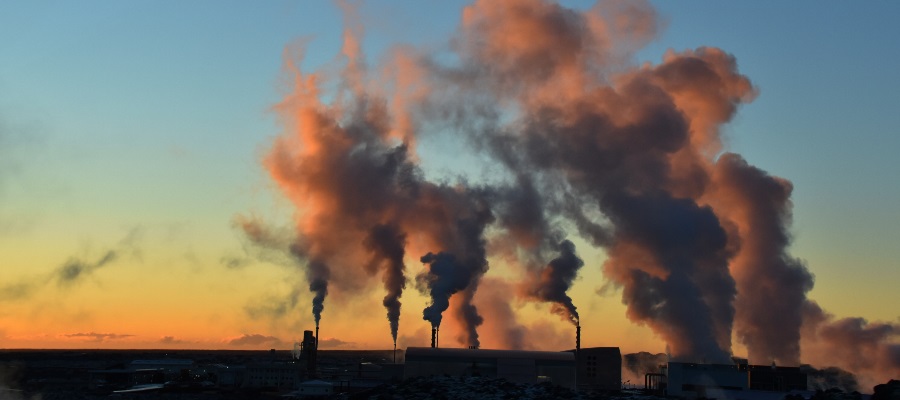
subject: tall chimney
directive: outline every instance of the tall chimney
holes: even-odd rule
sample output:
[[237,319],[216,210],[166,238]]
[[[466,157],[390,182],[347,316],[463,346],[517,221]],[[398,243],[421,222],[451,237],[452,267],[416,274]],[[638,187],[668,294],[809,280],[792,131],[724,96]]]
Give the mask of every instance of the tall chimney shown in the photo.
[[306,330],[304,333],[304,338],[301,347],[301,351],[306,361],[306,366],[307,376],[310,380],[316,378],[317,360],[317,342],[312,331]]
[[393,357],[393,363],[396,364],[396,341],[394,342]]
[[431,335],[431,347],[434,348],[436,347],[436,329],[433,325]]
[[437,328],[436,341],[436,347],[439,347],[439,327]]
[[315,347],[317,350],[318,346],[319,326],[317,323],[315,333]]
[[580,351],[581,337],[581,328],[579,323],[577,326],[576,324],[576,353],[579,349]]

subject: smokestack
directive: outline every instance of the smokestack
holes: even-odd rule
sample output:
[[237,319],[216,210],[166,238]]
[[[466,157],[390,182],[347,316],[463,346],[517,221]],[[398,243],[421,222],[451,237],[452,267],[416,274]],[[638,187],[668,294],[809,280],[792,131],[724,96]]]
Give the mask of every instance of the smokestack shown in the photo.
[[436,333],[436,347],[439,347],[439,328],[438,326]]
[[301,347],[302,357],[304,357],[306,361],[306,366],[307,376],[310,380],[316,378],[317,360],[317,340],[313,335],[313,331],[306,330],[304,333],[304,338]]
[[434,348],[436,347],[436,328],[434,327],[432,327],[431,338],[431,347]]
[[395,365],[396,363],[396,342],[394,342],[393,357],[393,361]]
[[318,344],[319,328],[318,324],[316,325],[315,336],[315,346],[316,350],[318,348]]
[[577,326],[576,324],[576,353],[579,349],[580,351],[581,335],[581,331],[580,322]]

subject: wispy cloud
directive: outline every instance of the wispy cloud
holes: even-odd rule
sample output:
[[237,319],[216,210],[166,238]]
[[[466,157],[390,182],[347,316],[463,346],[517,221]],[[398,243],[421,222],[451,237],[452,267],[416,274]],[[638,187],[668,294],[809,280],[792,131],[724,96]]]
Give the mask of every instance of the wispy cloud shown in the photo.
[[179,339],[178,339],[173,336],[163,336],[159,341],[159,343],[166,344],[180,344],[187,343],[186,341]]
[[37,281],[22,281],[5,285],[0,288],[0,301],[13,301],[23,299],[28,297],[40,286]]
[[67,288],[77,284],[90,276],[96,271],[114,263],[124,256],[140,257],[140,252],[137,243],[141,235],[141,230],[135,227],[116,245],[108,249],[98,258],[92,261],[77,257],[72,257],[47,274],[26,278],[16,282],[0,286],[0,301],[12,301],[30,298],[35,292],[48,285],[55,284],[61,288]]
[[84,277],[105,266],[115,261],[118,257],[118,251],[114,250],[108,250],[105,254],[94,262],[85,262],[84,260],[72,258],[67,261],[53,272],[51,280],[56,281],[58,285],[63,286],[74,284]]
[[257,346],[266,344],[273,345],[280,345],[284,343],[279,338],[272,336],[268,336],[260,334],[244,334],[242,336],[228,340],[227,343],[233,346]]
[[250,216],[236,215],[233,220],[232,225],[240,232],[239,239],[242,244],[243,255],[235,255],[231,254],[223,256],[220,261],[222,265],[230,269],[239,269],[258,262],[262,262],[285,266],[297,266],[297,260],[290,250],[291,246],[296,240],[295,235],[287,228],[274,226],[266,223],[256,216]]
[[103,333],[89,332],[87,333],[79,333],[65,334],[62,336],[69,338],[82,338],[88,341],[97,342],[102,342],[110,340],[115,340],[127,338],[136,336],[131,334]]
[[263,298],[257,300],[245,306],[244,310],[247,315],[254,319],[259,319],[268,317],[276,320],[292,314],[299,302],[302,292],[301,285],[297,284],[288,295],[269,295]]
[[323,339],[318,342],[318,344],[321,348],[326,349],[345,347],[353,347],[354,343],[345,341],[335,338],[329,338],[327,339]]

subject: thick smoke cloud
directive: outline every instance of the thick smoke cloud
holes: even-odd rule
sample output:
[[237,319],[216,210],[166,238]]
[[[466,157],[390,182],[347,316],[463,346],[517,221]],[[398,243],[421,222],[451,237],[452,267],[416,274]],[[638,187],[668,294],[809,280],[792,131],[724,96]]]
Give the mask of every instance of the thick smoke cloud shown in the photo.
[[[407,232],[416,232],[418,243],[410,244],[429,268],[417,276],[418,288],[431,294],[433,304],[423,316],[437,326],[442,312],[447,309],[449,296],[464,289],[475,292],[479,277],[488,269],[483,231],[493,218],[482,191],[467,186],[427,182],[409,152],[407,143],[395,141],[391,136],[390,116],[384,98],[364,91],[364,65],[356,61],[355,45],[348,44],[344,53],[350,52],[346,86],[333,104],[325,104],[320,100],[316,74],[306,75],[287,63],[296,83],[295,91],[277,107],[285,118],[288,134],[277,139],[265,161],[272,177],[296,207],[296,238],[289,251],[304,265],[309,289],[313,295],[312,310],[317,326],[322,316],[326,298],[332,287],[349,292],[380,269],[388,293],[384,301],[388,314],[391,336],[395,337],[399,320],[399,299],[405,286],[404,263]],[[480,318],[471,302],[464,302],[463,321],[469,325],[470,345],[477,345],[476,327]]]
[[[800,361],[800,330],[803,320],[803,310],[807,292],[813,288],[813,277],[802,262],[786,254],[791,238],[786,228],[791,218],[790,194],[792,189],[790,182],[774,177],[759,169],[750,165],[738,155],[727,153],[720,157],[714,167],[713,179],[715,183],[713,203],[718,214],[731,223],[731,241],[739,249],[731,264],[731,272],[737,282],[738,292],[736,299],[736,334],[748,349],[750,362],[764,364],[774,362],[783,365],[798,365]],[[771,312],[772,299],[778,299],[778,313]]]
[[825,370],[829,368],[850,371],[856,374],[860,389],[868,391],[879,383],[883,383],[900,375],[900,343],[896,342],[900,334],[900,323],[869,322],[859,317],[837,318],[821,309],[814,301],[808,301],[803,308],[804,319],[803,334],[801,342],[805,362]]
[[[350,18],[342,52],[345,67],[337,74],[302,72],[290,58],[285,68],[293,78],[292,92],[276,107],[283,119],[286,133],[275,140],[263,163],[280,189],[295,205],[293,256],[304,266],[317,323],[329,293],[367,286],[379,274],[387,293],[384,299],[392,338],[398,337],[400,298],[406,282],[406,262],[419,259],[423,268],[414,273],[416,289],[430,298],[422,317],[438,328],[446,313],[461,326],[460,345],[479,346],[479,326],[488,326],[473,300],[490,266],[486,242],[523,273],[516,286],[525,297],[558,305],[553,309],[574,322],[579,318],[570,291],[584,262],[577,256],[572,239],[606,250],[607,260],[601,268],[611,284],[620,288],[628,319],[651,328],[666,344],[675,360],[730,363],[733,336],[748,348],[751,362],[795,365],[808,354],[806,342],[883,350],[880,366],[894,359],[893,325],[834,323],[823,313],[810,313],[808,295],[814,280],[804,264],[789,254],[792,184],[747,163],[739,154],[723,153],[720,128],[758,94],[750,80],[739,72],[735,58],[716,47],[667,53],[659,63],[634,66],[630,57],[655,36],[659,24],[653,10],[644,2],[603,2],[584,12],[541,0],[480,0],[465,8],[447,54],[438,55],[408,47],[393,50],[381,78],[370,72],[360,48],[362,29],[352,7],[344,7]],[[469,159],[484,161],[497,176],[475,184],[463,178],[436,182],[426,178],[420,163],[432,153],[419,146],[428,135],[449,135],[466,142]],[[491,309],[489,313],[514,324],[507,311]],[[512,328],[507,335],[513,346],[525,346]],[[848,370],[865,370],[864,364],[852,364]]]
[[525,285],[526,295],[540,301],[553,303],[552,311],[577,326],[579,319],[579,315],[571,297],[567,293],[575,279],[580,268],[584,265],[584,261],[576,255],[575,246],[570,240],[563,240],[558,246],[559,255],[548,263],[544,268],[536,272],[526,280]]
[[623,286],[623,300],[628,306],[628,317],[636,321],[646,323],[665,338],[675,359],[694,359],[700,361],[727,363],[730,356],[730,324],[732,313],[730,302],[734,295],[734,284],[727,270],[726,237],[711,209],[698,207],[693,201],[673,199],[665,195],[649,197],[616,199],[611,207],[618,230],[617,241],[609,250],[610,257],[604,266],[604,273]]
[[855,375],[847,371],[837,367],[829,367],[821,369],[817,369],[808,365],[801,365],[800,370],[807,375],[807,386],[808,390],[825,391],[834,389],[838,389],[844,392],[849,393],[860,390],[861,388]]

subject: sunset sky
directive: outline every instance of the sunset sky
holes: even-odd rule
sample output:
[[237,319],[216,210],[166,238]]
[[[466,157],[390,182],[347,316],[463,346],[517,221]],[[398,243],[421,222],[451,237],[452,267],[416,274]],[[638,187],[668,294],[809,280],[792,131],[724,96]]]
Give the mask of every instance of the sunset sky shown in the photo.
[[[0,348],[120,348],[287,349],[313,326],[303,269],[277,254],[264,253],[249,243],[237,225],[247,218],[258,218],[279,229],[292,229],[294,208],[270,177],[263,161],[283,129],[275,108],[293,88],[283,72],[283,55],[305,44],[304,72],[337,70],[345,61],[341,55],[343,27],[340,7],[325,1],[109,1],[71,2],[47,0],[0,3]],[[900,324],[900,246],[896,240],[900,219],[900,165],[895,154],[900,145],[900,31],[898,2],[679,2],[650,2],[660,15],[660,33],[629,62],[659,64],[666,53],[713,45],[733,55],[760,93],[724,129],[725,147],[763,170],[793,182],[793,255],[803,260],[816,279],[809,297],[833,315]],[[364,30],[362,52],[374,70],[397,44],[442,52],[454,38],[465,1],[371,1],[358,10]],[[583,346],[620,346],[624,352],[665,351],[665,344],[648,328],[627,320],[620,293],[601,274],[604,252],[577,241],[585,266],[570,293],[582,316]],[[391,348],[380,284],[371,284],[353,296],[336,294],[327,299],[321,334],[323,348]],[[540,349],[552,350],[573,347],[573,328],[542,305],[507,297],[520,321],[543,339]],[[422,140],[417,148],[424,173],[436,179],[480,173],[437,140]],[[427,345],[430,326],[421,317],[428,300],[411,283],[403,294],[398,346]],[[502,283],[488,283],[480,301],[504,300]],[[509,278],[514,272],[496,260],[484,279]],[[274,313],[296,287],[302,289],[299,303]],[[406,255],[409,277],[423,269],[417,255]],[[565,6],[587,10],[593,1],[562,1]],[[485,333],[483,347],[504,347],[497,339]],[[453,325],[442,342],[452,345]],[[491,316],[486,314],[485,331],[490,331]],[[735,354],[744,351],[735,340]]]

